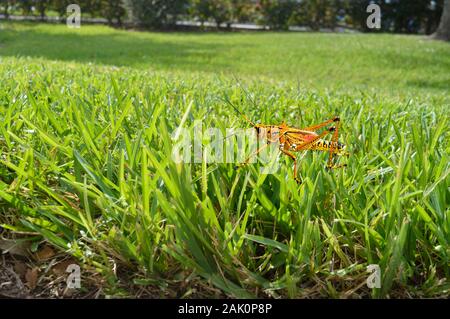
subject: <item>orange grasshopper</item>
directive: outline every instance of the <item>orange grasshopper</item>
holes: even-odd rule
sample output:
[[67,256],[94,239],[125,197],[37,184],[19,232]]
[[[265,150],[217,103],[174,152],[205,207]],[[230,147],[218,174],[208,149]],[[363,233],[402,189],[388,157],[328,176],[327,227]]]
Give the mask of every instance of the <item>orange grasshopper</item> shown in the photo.
[[[330,119],[319,124],[300,129],[288,126],[285,122],[278,125],[255,124],[251,121],[241,112],[227,99],[225,100],[250,124],[256,129],[258,136],[265,136],[267,143],[261,147],[246,159],[242,165],[247,165],[251,157],[256,155],[261,152],[264,148],[273,143],[279,143],[279,150],[283,153],[291,158],[294,162],[294,168],[293,172],[295,180],[299,183],[301,182],[297,175],[297,157],[291,152],[299,152],[305,150],[327,151],[329,154],[327,165],[327,169],[338,168],[348,166],[345,164],[337,165],[332,163],[335,155],[342,156],[348,156],[349,154],[345,149],[346,146],[338,141],[338,135],[340,120],[337,116]],[[320,133],[315,132],[335,122],[335,125]],[[322,138],[332,132],[332,137],[331,142]]]

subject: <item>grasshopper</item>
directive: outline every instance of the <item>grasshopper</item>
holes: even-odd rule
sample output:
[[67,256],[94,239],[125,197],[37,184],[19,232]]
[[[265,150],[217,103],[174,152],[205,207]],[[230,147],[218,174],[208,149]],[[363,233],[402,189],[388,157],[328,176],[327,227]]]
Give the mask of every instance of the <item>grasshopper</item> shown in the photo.
[[[239,114],[251,125],[255,128],[258,135],[266,139],[266,143],[258,149],[251,155],[240,166],[248,164],[251,157],[256,155],[261,152],[264,148],[273,143],[279,143],[279,150],[294,161],[293,175],[296,182],[301,183],[297,175],[297,159],[293,152],[298,152],[306,150],[324,151],[329,152],[327,165],[327,169],[346,167],[346,163],[338,165],[333,162],[335,155],[342,156],[347,156],[350,154],[345,150],[346,146],[338,141],[338,137],[340,118],[336,116],[319,124],[310,126],[300,129],[288,126],[285,121],[279,125],[261,124],[256,124],[250,120],[241,112],[227,99],[226,101],[232,106],[235,111]],[[322,139],[328,134],[332,134],[331,141]],[[335,124],[320,133],[316,133],[320,129],[331,125]]]

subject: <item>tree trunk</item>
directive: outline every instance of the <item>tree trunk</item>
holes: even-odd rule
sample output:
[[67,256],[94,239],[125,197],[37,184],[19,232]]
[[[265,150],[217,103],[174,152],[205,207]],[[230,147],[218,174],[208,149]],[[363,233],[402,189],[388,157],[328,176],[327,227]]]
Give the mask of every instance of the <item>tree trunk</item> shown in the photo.
[[450,41],[450,0],[444,0],[443,10],[439,26],[435,33],[432,36],[437,39],[443,40]]

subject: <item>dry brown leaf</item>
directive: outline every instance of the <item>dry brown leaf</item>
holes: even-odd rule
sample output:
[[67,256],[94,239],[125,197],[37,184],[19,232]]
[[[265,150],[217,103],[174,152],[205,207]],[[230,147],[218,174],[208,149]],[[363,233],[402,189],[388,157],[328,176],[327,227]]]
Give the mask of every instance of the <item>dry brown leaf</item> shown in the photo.
[[67,287],[66,287],[62,293],[64,297],[69,298],[73,296],[76,291],[76,289],[71,289]]
[[14,268],[13,266],[15,272],[22,280],[24,279],[27,272],[27,266],[25,263],[18,261],[17,260],[14,264]]
[[53,271],[55,275],[60,276],[66,274],[67,267],[72,264],[76,264],[77,263],[74,259],[70,258],[60,262],[52,267],[52,271]]
[[3,250],[3,253],[9,253],[13,255],[21,256],[25,257],[29,256],[29,254],[28,250],[31,244],[27,241],[18,241],[6,239],[1,239],[0,237],[0,251]]
[[34,256],[37,261],[44,261],[51,258],[56,254],[55,252],[50,246],[46,245],[44,247],[37,252],[36,252]]
[[34,290],[36,287],[38,279],[38,276],[39,272],[37,267],[35,267],[31,269],[28,269],[25,275],[26,283],[30,290]]

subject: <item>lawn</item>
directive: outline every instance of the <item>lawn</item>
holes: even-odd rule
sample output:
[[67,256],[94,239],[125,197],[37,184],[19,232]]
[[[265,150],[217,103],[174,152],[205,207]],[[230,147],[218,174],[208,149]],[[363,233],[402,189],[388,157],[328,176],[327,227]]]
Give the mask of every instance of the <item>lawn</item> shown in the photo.
[[0,37],[2,56],[23,56],[48,60],[133,68],[140,70],[146,69],[190,73],[234,74],[258,80],[288,81],[291,85],[312,88],[354,89],[379,93],[381,89],[397,94],[436,93],[447,94],[450,83],[450,50],[448,44],[431,41],[425,37],[394,35],[385,35],[294,33],[268,33],[262,32],[246,33],[157,33],[120,31],[101,26],[83,26],[80,30],[67,28],[63,25],[23,24],[3,24]]
[[[60,255],[70,255],[82,266],[82,289],[89,290],[90,285],[102,288],[101,296],[134,296],[143,288],[153,297],[316,297],[355,298],[433,297],[448,296],[450,287],[450,175],[449,115],[450,47],[448,43],[432,41],[424,37],[375,34],[258,33],[153,33],[117,30],[101,26],[83,26],[78,30],[50,24],[0,23],[0,222],[4,237],[12,239],[35,254],[51,247]],[[281,156],[281,169],[274,174],[260,174],[258,163],[235,170],[235,164],[175,163],[172,159],[172,133],[182,126],[192,130],[195,120],[203,120],[203,128],[248,128],[248,124],[223,100],[225,96],[255,122],[277,124],[284,120],[297,128],[319,123],[337,114],[341,119],[340,138],[352,155],[341,160],[349,165],[345,169],[326,171],[327,154],[309,152],[299,155],[299,172],[304,182],[299,185],[292,179],[292,161]],[[381,288],[369,289],[366,284],[369,264],[378,264],[381,271]],[[43,277],[48,265],[38,259],[33,265]]]

